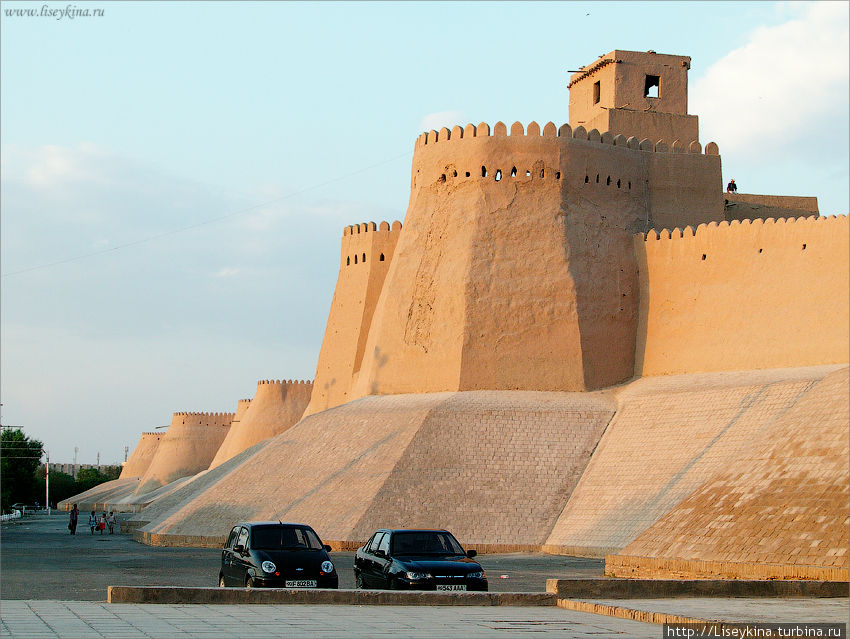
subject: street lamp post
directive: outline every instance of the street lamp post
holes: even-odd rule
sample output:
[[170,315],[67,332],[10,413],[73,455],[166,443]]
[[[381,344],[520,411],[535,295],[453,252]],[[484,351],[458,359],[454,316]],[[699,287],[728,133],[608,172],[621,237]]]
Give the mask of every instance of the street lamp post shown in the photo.
[[48,517],[51,514],[49,496],[49,451],[45,450],[46,457],[45,472],[45,501]]

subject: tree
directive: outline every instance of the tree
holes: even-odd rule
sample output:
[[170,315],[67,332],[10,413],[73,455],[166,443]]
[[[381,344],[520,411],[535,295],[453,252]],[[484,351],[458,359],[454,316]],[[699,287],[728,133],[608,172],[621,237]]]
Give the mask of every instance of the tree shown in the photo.
[[3,429],[0,435],[0,508],[4,511],[10,508],[12,503],[20,502],[31,503],[38,498],[37,489],[36,474],[43,452],[43,442],[29,438],[19,429]]
[[[77,487],[77,483],[72,475],[58,471],[49,470],[49,497],[51,504],[55,504],[81,492]],[[37,473],[36,490],[37,495],[45,496],[45,489],[44,466],[42,465]]]
[[121,466],[104,466],[100,468],[82,468],[77,473],[77,490],[79,493],[87,491],[95,486],[110,480],[117,479],[120,474]]

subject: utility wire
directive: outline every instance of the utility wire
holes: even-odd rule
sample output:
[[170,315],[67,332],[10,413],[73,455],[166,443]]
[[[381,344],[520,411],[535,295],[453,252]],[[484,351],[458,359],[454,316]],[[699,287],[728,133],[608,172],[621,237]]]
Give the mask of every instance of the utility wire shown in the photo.
[[200,222],[150,236],[111,247],[87,253],[2,274],[3,278],[22,274],[80,260],[99,255],[120,250],[211,224],[255,210],[337,182],[411,155],[412,152],[406,152],[397,156],[311,186],[306,187],[283,196],[247,207],[227,214]]

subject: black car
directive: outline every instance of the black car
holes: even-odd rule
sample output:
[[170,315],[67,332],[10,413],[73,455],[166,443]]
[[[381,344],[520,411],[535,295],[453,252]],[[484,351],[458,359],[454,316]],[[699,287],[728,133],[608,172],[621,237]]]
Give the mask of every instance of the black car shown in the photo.
[[354,573],[357,588],[378,588],[453,591],[488,591],[488,583],[485,572],[479,563],[472,560],[477,554],[475,550],[465,551],[451,533],[445,530],[384,529],[376,531],[366,544],[358,549],[355,556]]
[[338,588],[338,575],[328,553],[332,549],[323,543],[310,525],[271,521],[266,522],[241,522],[234,526],[222,551],[218,586],[296,588]]

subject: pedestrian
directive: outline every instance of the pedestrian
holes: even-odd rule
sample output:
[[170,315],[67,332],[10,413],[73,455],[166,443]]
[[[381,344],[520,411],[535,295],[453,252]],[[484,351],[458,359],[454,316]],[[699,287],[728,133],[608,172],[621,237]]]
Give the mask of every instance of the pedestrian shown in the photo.
[[79,511],[77,504],[75,503],[70,513],[69,528],[71,535],[75,535],[76,528],[78,523]]
[[94,534],[98,522],[96,514],[93,509],[90,514],[89,521],[90,530],[92,535]]
[[114,511],[110,511],[107,521],[108,526],[110,535],[113,534],[116,521],[116,517]]
[[731,179],[729,183],[727,185],[727,193],[736,193],[737,191],[737,186],[734,179]]
[[100,534],[103,535],[104,531],[106,528],[107,517],[107,513],[104,511],[101,516],[98,525],[98,529],[100,530]]

